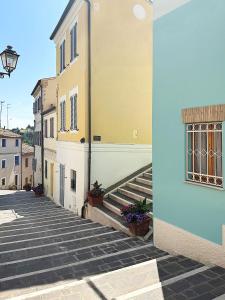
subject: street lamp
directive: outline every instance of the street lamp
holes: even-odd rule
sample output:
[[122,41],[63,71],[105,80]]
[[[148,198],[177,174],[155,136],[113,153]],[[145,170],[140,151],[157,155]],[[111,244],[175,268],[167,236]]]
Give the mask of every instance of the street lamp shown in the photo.
[[19,56],[16,52],[16,51],[13,50],[11,46],[7,46],[7,47],[0,55],[2,62],[3,68],[5,69],[6,73],[2,72],[0,72],[0,78],[4,78],[5,74],[6,75],[10,77],[10,75],[15,69],[17,65],[17,63]]

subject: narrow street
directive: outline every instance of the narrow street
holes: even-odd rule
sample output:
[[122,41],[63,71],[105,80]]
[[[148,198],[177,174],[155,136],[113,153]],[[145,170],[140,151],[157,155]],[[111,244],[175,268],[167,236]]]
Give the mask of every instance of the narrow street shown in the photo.
[[35,198],[32,193],[21,192],[11,193],[1,192],[0,201],[0,214],[7,214],[0,226],[0,299],[88,299],[205,299],[212,299],[217,296],[225,293],[225,270],[218,267],[206,267],[199,263],[181,256],[172,256],[167,253],[155,248],[150,241],[145,242],[135,238],[131,238],[110,228],[76,216],[70,212],[56,205],[45,197]]

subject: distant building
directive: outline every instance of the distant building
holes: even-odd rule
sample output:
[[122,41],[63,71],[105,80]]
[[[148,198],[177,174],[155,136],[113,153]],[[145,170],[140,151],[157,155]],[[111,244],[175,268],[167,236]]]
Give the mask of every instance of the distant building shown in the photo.
[[21,136],[9,130],[4,129],[0,129],[0,189],[8,189],[12,188],[17,189],[21,189],[21,140]]
[[34,157],[33,161],[34,181],[34,186],[37,186],[39,183],[43,185],[44,169],[43,144],[43,125],[42,112],[46,110],[51,107],[52,103],[56,102],[56,85],[55,76],[50,78],[45,78],[38,81],[31,94],[34,98],[33,108],[34,120]]
[[22,171],[21,169],[22,175],[22,188],[25,184],[29,184],[33,185],[33,174],[32,163],[34,155],[34,147],[31,146],[27,144],[23,143],[22,146]]

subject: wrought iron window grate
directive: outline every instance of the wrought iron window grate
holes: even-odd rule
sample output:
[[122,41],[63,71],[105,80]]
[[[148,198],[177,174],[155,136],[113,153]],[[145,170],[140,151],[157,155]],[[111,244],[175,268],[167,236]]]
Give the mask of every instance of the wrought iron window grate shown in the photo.
[[189,181],[217,187],[223,188],[222,161],[222,122],[217,122],[215,123],[202,123],[186,124],[186,180]]

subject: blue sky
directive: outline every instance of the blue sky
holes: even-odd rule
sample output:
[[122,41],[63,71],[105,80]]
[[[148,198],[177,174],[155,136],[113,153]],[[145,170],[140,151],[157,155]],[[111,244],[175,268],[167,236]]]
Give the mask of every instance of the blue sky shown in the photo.
[[[15,50],[21,55],[19,59],[17,68],[12,74],[11,78],[0,79],[0,99],[12,105],[9,111],[9,127],[26,127],[29,123],[33,125],[32,99],[31,92],[38,79],[51,76],[55,76],[55,49],[54,42],[49,40],[51,34],[69,0],[9,0],[11,1],[1,1],[1,16],[0,39],[0,51],[4,50],[7,45],[12,45]],[[4,106],[2,118],[3,120],[3,125],[6,125],[6,105]],[[2,66],[0,63],[0,71],[2,71]]]

